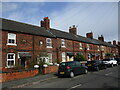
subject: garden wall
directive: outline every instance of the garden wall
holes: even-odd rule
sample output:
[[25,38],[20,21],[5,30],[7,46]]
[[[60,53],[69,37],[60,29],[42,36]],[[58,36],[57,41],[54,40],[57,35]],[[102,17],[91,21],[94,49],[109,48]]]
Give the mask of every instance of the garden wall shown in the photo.
[[34,69],[32,70],[28,70],[20,71],[12,72],[4,73],[0,73],[0,82],[4,82],[13,80],[25,78],[30,77],[32,77],[38,74],[38,72],[39,74],[38,69]]
[[44,67],[43,70],[43,74],[47,74],[57,72],[58,70],[58,66],[54,65],[56,66],[52,66]]

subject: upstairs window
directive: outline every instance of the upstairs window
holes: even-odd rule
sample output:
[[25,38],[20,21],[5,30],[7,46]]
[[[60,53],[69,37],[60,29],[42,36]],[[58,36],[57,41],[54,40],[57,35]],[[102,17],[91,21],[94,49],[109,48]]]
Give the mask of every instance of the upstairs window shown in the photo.
[[82,49],[82,43],[80,43],[80,49]]
[[8,39],[7,43],[8,41],[7,45],[16,45],[16,34],[12,33],[8,33]]
[[13,53],[8,53],[7,56],[7,67],[13,67],[15,64],[15,54]]
[[63,39],[61,39],[61,47],[65,47],[65,40]]
[[49,38],[46,39],[47,47],[48,48],[52,48],[52,40]]

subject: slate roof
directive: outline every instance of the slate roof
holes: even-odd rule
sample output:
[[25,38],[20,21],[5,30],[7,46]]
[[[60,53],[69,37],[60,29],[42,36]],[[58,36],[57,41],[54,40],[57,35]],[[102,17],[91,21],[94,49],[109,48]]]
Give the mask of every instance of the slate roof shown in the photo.
[[38,35],[49,37],[51,37],[55,38],[55,37],[71,40],[78,41],[82,42],[89,43],[97,45],[103,45],[113,47],[117,47],[109,43],[101,41],[100,40],[87,38],[79,35],[75,35],[70,33],[55,29],[50,28],[50,30],[45,30],[45,28],[41,27],[28,24],[15,21],[6,19],[0,18],[0,29],[8,31],[12,31],[16,32],[25,33],[29,34]]
[[75,38],[75,34],[74,36],[73,34],[62,31],[54,29],[50,29],[49,31],[57,37],[59,38],[63,38],[66,39],[79,41],[79,40],[76,36]]
[[19,22],[13,21],[14,20],[9,20],[1,18],[0,19],[0,28],[2,28],[2,30],[12,31],[16,32],[25,33],[37,35],[45,36],[49,37],[53,37],[55,36],[45,30],[44,28],[32,25]]
[[88,41],[88,39],[84,37],[79,35],[75,35],[71,33],[66,32],[59,30],[53,29],[48,30],[56,36],[56,37],[61,38],[72,40],[83,42],[87,43],[91,43],[89,39]]

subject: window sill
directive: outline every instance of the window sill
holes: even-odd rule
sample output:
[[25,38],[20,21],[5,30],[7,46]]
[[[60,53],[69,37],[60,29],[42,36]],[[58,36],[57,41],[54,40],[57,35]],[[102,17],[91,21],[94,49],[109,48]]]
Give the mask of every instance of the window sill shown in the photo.
[[48,48],[53,48],[51,47],[45,47]]
[[6,45],[17,46],[17,44],[11,44],[9,43]]
[[7,68],[14,68],[16,66],[6,66],[8,67],[4,67]]
[[65,46],[61,46],[63,48],[67,48]]

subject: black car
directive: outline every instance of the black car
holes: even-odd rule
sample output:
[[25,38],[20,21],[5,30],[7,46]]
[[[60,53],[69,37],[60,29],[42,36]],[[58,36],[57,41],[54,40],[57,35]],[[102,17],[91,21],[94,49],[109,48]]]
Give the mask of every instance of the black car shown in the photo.
[[87,61],[86,65],[88,68],[88,70],[95,70],[99,71],[101,69],[106,69],[108,67],[100,60],[94,60],[92,61]]
[[58,71],[58,75],[59,77],[64,76],[68,76],[72,78],[73,76],[74,78],[74,75],[85,73],[86,75],[87,71],[87,67],[82,65],[80,62],[76,61],[71,61],[69,62],[64,62],[60,63]]
[[115,58],[116,61],[117,59],[117,62],[120,66],[120,58]]

